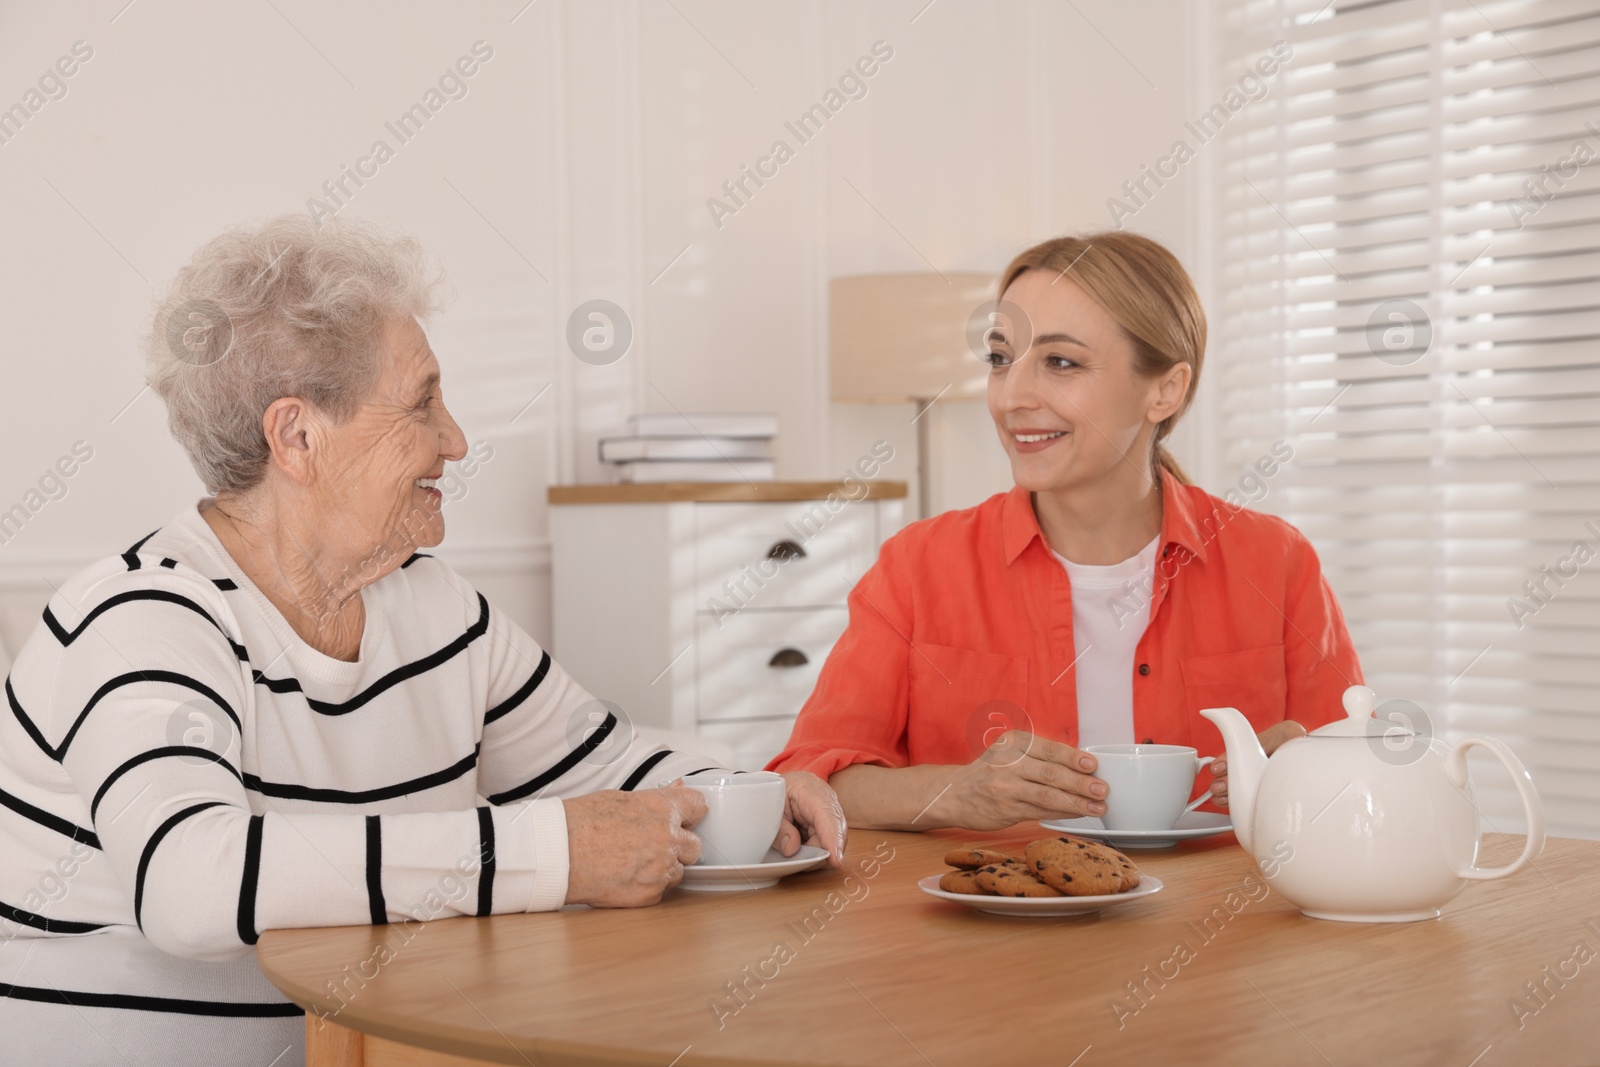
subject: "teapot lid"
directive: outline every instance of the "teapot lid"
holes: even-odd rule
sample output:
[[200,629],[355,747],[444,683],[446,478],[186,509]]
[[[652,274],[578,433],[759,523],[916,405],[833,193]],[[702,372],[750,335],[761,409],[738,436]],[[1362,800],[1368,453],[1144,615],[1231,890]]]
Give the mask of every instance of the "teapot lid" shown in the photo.
[[1364,685],[1349,686],[1343,695],[1342,702],[1347,717],[1327,724],[1308,733],[1309,737],[1367,737],[1377,735],[1388,737],[1410,736],[1416,734],[1413,729],[1386,721],[1380,723],[1373,715],[1376,702],[1375,691]]

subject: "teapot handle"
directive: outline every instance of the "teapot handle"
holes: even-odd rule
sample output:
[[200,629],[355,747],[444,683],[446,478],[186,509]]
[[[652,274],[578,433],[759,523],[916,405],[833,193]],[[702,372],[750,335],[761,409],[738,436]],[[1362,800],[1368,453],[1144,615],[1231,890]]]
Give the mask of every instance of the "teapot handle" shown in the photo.
[[1499,759],[1509,772],[1523,804],[1527,828],[1526,842],[1521,855],[1508,866],[1490,869],[1469,865],[1457,872],[1460,877],[1476,880],[1491,880],[1511,875],[1530,863],[1542,852],[1546,837],[1543,807],[1526,768],[1507,745],[1495,738],[1476,736],[1463,739],[1449,753],[1446,762],[1446,772],[1457,789],[1465,790],[1468,780],[1466,754],[1473,745],[1485,747]]

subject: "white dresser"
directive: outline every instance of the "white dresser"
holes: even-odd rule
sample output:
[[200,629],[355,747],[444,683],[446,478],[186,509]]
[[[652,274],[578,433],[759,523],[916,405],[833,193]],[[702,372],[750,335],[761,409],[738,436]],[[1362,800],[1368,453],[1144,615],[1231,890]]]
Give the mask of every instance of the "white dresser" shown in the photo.
[[549,488],[553,583],[553,657],[595,696],[618,706],[635,724],[699,733],[731,744],[741,768],[756,769],[781,750],[831,648],[846,626],[848,591],[875,560],[880,543],[902,526],[905,483],[764,482],[562,486]]

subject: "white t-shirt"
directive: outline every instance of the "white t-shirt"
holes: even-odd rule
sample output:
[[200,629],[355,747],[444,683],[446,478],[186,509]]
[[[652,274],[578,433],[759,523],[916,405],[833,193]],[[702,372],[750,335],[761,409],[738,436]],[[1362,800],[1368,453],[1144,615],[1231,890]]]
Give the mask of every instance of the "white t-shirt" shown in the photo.
[[1053,552],[1066,569],[1071,588],[1078,715],[1078,747],[1101,744],[1126,744],[1135,742],[1133,719],[1133,676],[1137,646],[1148,623],[1150,611],[1149,578],[1154,569],[1159,536],[1153,539],[1136,555],[1117,564],[1101,566],[1076,564]]

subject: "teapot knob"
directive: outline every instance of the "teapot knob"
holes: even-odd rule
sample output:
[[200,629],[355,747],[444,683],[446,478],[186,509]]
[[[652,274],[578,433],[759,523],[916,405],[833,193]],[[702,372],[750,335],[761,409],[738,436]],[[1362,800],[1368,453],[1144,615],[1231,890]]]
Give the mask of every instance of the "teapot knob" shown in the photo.
[[1364,685],[1349,686],[1343,695],[1342,703],[1348,717],[1354,719],[1367,719],[1372,717],[1376,702],[1376,696],[1374,690]]

